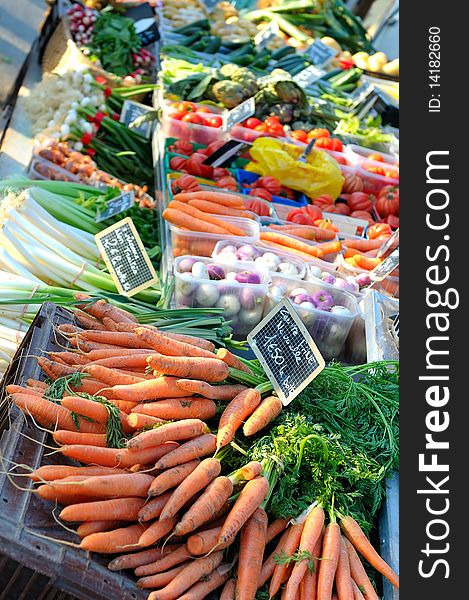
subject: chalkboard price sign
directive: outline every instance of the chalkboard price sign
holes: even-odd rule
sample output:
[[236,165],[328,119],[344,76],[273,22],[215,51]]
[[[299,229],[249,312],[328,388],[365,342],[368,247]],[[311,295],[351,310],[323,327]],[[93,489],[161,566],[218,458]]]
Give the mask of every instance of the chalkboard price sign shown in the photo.
[[323,370],[325,363],[316,345],[289,301],[284,298],[248,336],[248,341],[254,353],[261,363],[283,405],[287,405]]
[[159,38],[158,28],[154,17],[147,17],[139,20],[135,22],[135,29],[137,34],[141,41],[143,46],[146,46],[153,42],[157,41]]
[[158,278],[156,273],[131,218],[128,217],[95,235],[96,243],[120,294],[127,296],[132,296],[156,283]]
[[228,112],[226,119],[226,129],[231,129],[235,125],[243,121],[251,116],[255,113],[255,101],[253,97],[243,102]]
[[293,81],[300,86],[304,88],[311,84],[320,79],[324,76],[326,72],[318,68],[314,65],[310,65],[301,71],[293,77]]
[[213,168],[220,167],[229,167],[231,164],[243,150],[247,145],[236,140],[229,140],[220,148],[214,152],[203,161],[202,164],[212,166]]
[[318,39],[315,40],[308,48],[306,52],[315,65],[326,66],[332,59],[332,58],[338,54],[337,50],[330,47]]
[[254,38],[254,42],[256,46],[259,51],[265,48],[269,42],[279,33],[279,28],[276,21],[271,21],[267,26],[257,33]]
[[[129,100],[125,100],[122,107],[121,115],[119,120],[128,127],[139,117],[152,110],[151,108],[143,104]],[[130,129],[146,138],[150,137],[153,125],[152,120]]]
[[397,247],[392,253],[372,270],[370,272],[370,277],[372,281],[381,281],[392,273],[399,265],[399,247]]
[[118,196],[108,201],[106,205],[106,209],[102,212],[98,210],[95,220],[97,222],[101,222],[129,209],[134,205],[134,191],[129,191],[127,192],[123,192]]

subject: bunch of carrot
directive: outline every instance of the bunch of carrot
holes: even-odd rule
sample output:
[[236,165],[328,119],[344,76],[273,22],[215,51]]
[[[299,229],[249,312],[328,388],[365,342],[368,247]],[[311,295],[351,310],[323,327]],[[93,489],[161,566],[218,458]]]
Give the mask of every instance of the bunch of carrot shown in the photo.
[[288,223],[280,225],[273,224],[269,225],[267,229],[289,234],[313,242],[318,242],[331,241],[336,239],[336,232],[322,228],[310,225],[301,225],[293,223]]
[[274,231],[269,228],[261,231],[260,238],[263,244],[273,249],[294,254],[305,260],[311,260],[311,258],[323,258],[328,255],[335,255],[342,251],[342,247],[341,242],[337,240],[314,244],[294,237],[295,234],[290,230],[284,232]]
[[176,194],[173,199],[179,202],[185,203],[205,213],[216,215],[232,217],[241,217],[253,219],[254,215],[246,209],[244,199],[241,195],[219,191],[203,190]]

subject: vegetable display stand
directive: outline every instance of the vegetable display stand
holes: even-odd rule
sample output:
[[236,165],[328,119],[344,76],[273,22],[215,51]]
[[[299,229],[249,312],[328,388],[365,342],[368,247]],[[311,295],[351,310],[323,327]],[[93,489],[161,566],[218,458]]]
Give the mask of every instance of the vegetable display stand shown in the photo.
[[[2,474],[0,478],[0,496],[2,500],[2,518],[0,524],[0,552],[25,566],[49,577],[53,585],[82,600],[145,600],[148,594],[138,590],[133,580],[107,569],[108,559],[89,555],[80,550],[38,536],[44,536],[70,542],[78,541],[54,521],[52,514],[55,504],[43,502],[34,494],[19,490],[12,484],[12,480],[23,489],[28,487],[25,478]],[[74,324],[74,318],[71,312],[47,301],[39,311],[2,382],[0,398],[5,399],[5,386],[12,383],[22,384],[29,378],[40,378],[41,370],[35,358],[49,351],[59,350],[66,344],[66,340],[54,332],[54,326],[65,323]],[[47,443],[47,434],[36,427],[15,408],[4,422],[0,443],[0,454],[3,472],[12,467],[12,462],[27,464],[34,468],[45,462],[54,464],[56,454],[43,461],[44,448],[40,445]]]

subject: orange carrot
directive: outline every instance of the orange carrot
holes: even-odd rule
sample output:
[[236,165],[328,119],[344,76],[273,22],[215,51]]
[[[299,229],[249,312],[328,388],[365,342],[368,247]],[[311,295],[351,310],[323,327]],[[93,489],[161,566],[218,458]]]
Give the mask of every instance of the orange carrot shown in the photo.
[[353,545],[347,538],[343,538],[348,552],[350,568],[352,578],[358,587],[362,590],[366,600],[379,600],[377,595],[371,583],[360,559]]
[[110,448],[101,448],[93,446],[77,445],[69,445],[60,447],[57,451],[65,456],[72,458],[84,463],[93,464],[109,467],[114,467],[129,468],[136,464],[148,464],[154,462],[167,452],[175,448],[177,444],[173,442],[168,442],[164,444],[148,448],[138,452],[131,452],[125,450]]
[[209,455],[214,453],[216,449],[216,436],[210,433],[195,437],[164,456],[155,464],[155,469],[161,470],[166,469],[180,465],[189,461]]
[[303,226],[301,227],[292,223],[291,225],[277,225],[273,224],[269,225],[269,229],[281,232],[289,233],[291,235],[315,242],[328,241],[333,240],[336,236],[336,232],[312,226]]
[[97,533],[89,535],[82,540],[80,547],[85,550],[95,552],[106,554],[117,553],[127,546],[136,544],[141,534],[146,527],[138,523],[130,526],[113,530],[113,531]]
[[[147,357],[154,351],[150,350],[142,349],[139,354],[120,355],[111,356],[94,360],[87,364],[92,365],[98,365],[109,368],[121,369],[124,368],[145,368],[147,365]],[[90,356],[91,352],[87,355]]]
[[[279,555],[283,553],[288,557],[291,557],[296,551],[300,542],[305,523],[304,522],[292,525],[281,539],[276,549]],[[288,566],[286,562],[282,564],[275,564],[269,588],[269,596],[272,598],[279,590]]]
[[179,193],[174,196],[174,201],[185,202],[189,202],[190,200],[197,199],[205,200],[218,203],[225,206],[234,207],[240,207],[245,208],[240,197],[232,194],[220,192],[204,190],[190,193]]
[[315,248],[318,253],[318,257],[321,258],[329,254],[333,254],[338,253],[342,250],[342,245],[340,241],[336,240],[336,241],[325,242],[317,244]]
[[[183,211],[172,208],[166,208],[162,214],[163,218],[173,224],[179,227],[187,230],[220,235],[228,235],[230,232],[226,229],[220,226],[215,225],[211,223],[205,222],[205,218],[201,219],[197,219]],[[205,216],[205,213],[201,213]]]
[[188,419],[183,421],[178,421],[166,424],[158,428],[141,433],[127,442],[127,448],[134,450],[141,450],[153,446],[159,445],[169,441],[177,441],[191,438],[206,432],[207,428],[206,424],[202,421],[198,419]]
[[245,436],[249,436],[253,435],[265,427],[282,412],[283,405],[280,399],[275,396],[269,396],[263,400],[260,404],[254,411],[245,423],[243,427],[243,433]]
[[203,381],[192,380],[188,379],[179,379],[177,383],[177,387],[191,394],[198,394],[208,399],[224,401],[229,401],[236,397],[238,394],[247,389],[246,385],[237,384],[213,386]]
[[19,385],[14,384],[10,384],[5,387],[6,391],[9,395],[16,394],[23,394],[27,395],[36,396],[42,398],[44,394],[44,390],[37,388],[27,387],[23,387]]
[[[143,354],[146,356],[154,351],[144,348],[134,349],[118,347],[113,349],[102,349],[92,350],[86,353],[86,357],[90,359],[90,361],[97,361],[97,360],[115,357],[124,357]],[[127,324],[129,332],[133,332],[136,326],[132,324]]]
[[62,360],[62,362],[71,366],[78,365],[84,365],[89,362],[89,358],[86,356],[76,352],[63,351],[61,352],[48,352],[49,356],[56,362]]
[[89,467],[77,467],[65,465],[44,465],[31,472],[29,476],[33,481],[52,481],[71,476],[84,476],[107,475],[112,474],[116,475],[129,473],[124,469],[97,466]]
[[[234,225],[226,219],[220,219],[198,209],[183,203],[176,200],[171,201],[166,210],[176,211],[190,217],[196,222],[201,221],[207,226],[209,225],[214,227],[217,229],[223,229],[232,235],[241,236],[246,235],[245,231]],[[192,225],[191,229],[194,230],[194,226]],[[220,232],[214,231],[212,233],[218,233]]]
[[262,464],[257,461],[251,461],[245,465],[240,469],[242,477],[246,480],[250,480],[260,475],[262,471]]
[[63,430],[56,430],[53,434],[53,438],[55,442],[62,445],[65,444],[78,444],[102,447],[107,447],[106,437],[107,438],[105,433],[101,434],[85,433],[75,431]]
[[136,521],[139,512],[145,503],[145,499],[137,497],[127,497],[77,504],[68,506],[62,510],[59,516],[63,521],[84,521],[97,520],[108,521],[112,520],[121,521]]
[[142,379],[141,377],[131,376],[121,373],[115,369],[111,369],[100,365],[90,364],[82,367],[82,372],[87,374],[96,379],[105,383],[110,386],[117,385],[129,385],[140,382]]
[[237,208],[226,207],[226,206],[217,203],[204,200],[199,200],[195,199],[193,200],[189,200],[188,205],[202,212],[212,214],[235,217],[251,218],[252,219],[254,218],[250,213],[244,210]]
[[155,498],[146,503],[140,510],[138,514],[138,522],[146,522],[151,520],[160,516],[162,509],[163,511],[164,506],[171,495],[173,491],[169,490]]
[[83,329],[104,330],[105,328],[101,322],[80,309],[76,308],[75,307],[74,312],[75,316],[78,323]]
[[123,525],[120,520],[100,520],[98,521],[88,521],[81,524],[77,529],[77,535],[82,539],[92,534],[114,530],[122,526]]
[[176,384],[177,378],[168,376],[164,376],[151,380],[143,380],[137,383],[128,385],[115,385],[112,389],[113,394],[119,399],[127,401],[139,402],[145,400],[172,397],[184,397],[185,391],[180,389]]
[[321,251],[317,250],[317,245],[314,246],[285,234],[271,231],[262,231],[260,235],[261,240],[274,243],[290,249],[296,250],[310,256],[317,257],[321,256]]
[[230,544],[241,528],[260,505],[266,497],[269,490],[269,483],[267,479],[261,476],[249,481],[242,490],[229,514],[228,515],[218,538],[218,543],[226,543]]
[[113,398],[113,393],[111,389],[107,387],[105,383],[91,378],[83,379],[79,385],[70,385],[70,390],[93,395],[99,395],[103,396],[108,399]]
[[289,518],[278,518],[268,525],[266,537],[266,543],[268,543],[274,539],[278,535],[286,529],[290,520]]
[[[106,424],[109,418],[109,413],[108,409],[105,405],[98,402],[77,396],[65,396],[61,401],[62,406],[84,417],[91,419],[97,423]],[[129,433],[133,431],[127,424],[127,417],[125,413],[121,411],[119,415],[124,433]]]
[[370,250],[378,249],[383,245],[383,240],[375,239],[370,240],[362,238],[347,238],[342,240],[342,244],[347,247],[358,250],[362,252],[366,252]]
[[197,418],[201,420],[206,420],[212,418],[216,412],[216,404],[211,400],[203,398],[191,397],[183,397],[179,398],[169,398],[155,402],[149,402],[134,406],[132,412],[143,414],[167,420],[174,419],[180,420],[182,419]]
[[[275,559],[279,554],[289,535],[289,531],[285,531],[274,550],[271,553],[263,562],[259,576],[257,585],[257,589],[263,587],[272,576],[274,572],[276,565]],[[267,537],[266,542],[267,544]]]
[[238,564],[238,579],[236,596],[237,600],[254,600],[258,586],[259,578],[262,566],[262,560],[266,543],[266,537],[268,518],[264,510],[257,508],[243,527],[240,536],[240,550]]
[[340,552],[340,540],[341,538],[339,525],[335,522],[330,522],[326,527],[324,535],[322,550],[322,558],[319,569],[318,578],[317,596],[318,600],[328,600],[331,598],[332,590],[337,569]]
[[353,579],[352,578],[351,583],[352,583],[353,595],[354,600],[365,600],[365,596],[364,596],[359,588]]
[[89,330],[84,330],[79,334],[79,338],[87,341],[111,344],[114,346],[121,346],[124,348],[132,348],[134,349],[145,348],[148,346],[143,339],[137,337],[134,333],[122,332],[97,331]]
[[347,516],[340,520],[340,527],[350,541],[354,546],[374,568],[391,582],[393,586],[399,589],[399,576],[393,570],[379,555],[373,547],[356,521],[351,516]]
[[147,362],[157,372],[164,375],[170,375],[182,378],[197,379],[202,378],[209,382],[220,382],[227,378],[229,374],[228,367],[223,361],[216,358],[194,357],[172,356],[167,356],[159,354],[153,354],[148,357]]
[[44,390],[47,390],[49,386],[45,382],[29,378],[26,382],[27,385],[30,386],[41,388]]
[[158,496],[169,490],[178,486],[189,475],[190,475],[201,462],[198,460],[192,460],[168,469],[156,476],[149,490],[149,496]]
[[188,510],[174,528],[174,534],[180,536],[185,535],[196,530],[200,526],[210,521],[213,517],[225,504],[233,491],[233,485],[228,477],[219,476],[208,485],[202,494]]
[[172,581],[172,579],[186,567],[188,563],[184,563],[179,565],[168,571],[154,575],[152,575],[139,579],[136,584],[138,588],[143,589],[149,588],[154,589],[163,587]]
[[[143,327],[156,332],[168,338],[201,348],[213,353],[215,349],[215,345],[211,342],[194,336],[174,333],[165,331],[151,325],[146,324],[141,326]],[[116,331],[133,332],[135,328],[132,324],[124,323],[115,324]]]
[[175,490],[165,506],[160,516],[160,519],[169,519],[175,516],[178,511],[182,508],[187,501],[195,495],[198,491],[202,490],[220,474],[221,468],[220,462],[214,458],[207,458],[200,462],[200,463]]
[[[225,362],[228,366],[242,371],[251,374],[253,374],[252,370],[246,365],[235,355],[225,348],[221,348],[217,350],[217,357],[221,360]],[[208,381],[204,376],[204,380]]]
[[303,578],[300,585],[300,600],[316,600],[317,596],[317,582],[319,566],[322,551],[323,535],[322,532],[313,550],[313,567],[312,572],[309,567]]
[[77,367],[72,367],[68,365],[58,363],[49,360],[44,357],[40,357],[36,360],[38,364],[46,375],[48,377],[54,381],[59,378],[67,375],[71,375],[75,373],[79,370]]
[[340,547],[335,579],[335,584],[339,600],[354,600],[354,594],[350,569],[350,564],[348,556],[348,552],[343,539],[340,535]]
[[179,600],[204,600],[210,593],[218,588],[226,582],[230,576],[232,570],[227,563],[222,563],[219,567],[215,569],[208,575],[202,578],[199,582],[192,586],[189,590],[179,597]]
[[313,257],[317,258],[317,257],[308,252],[301,251],[297,249],[290,246],[283,245],[280,243],[269,240],[263,238],[263,231],[260,235],[263,245],[275,250],[285,253],[286,252],[294,255],[308,262]]
[[134,331],[139,338],[143,340],[143,342],[154,350],[164,355],[169,356],[194,357],[215,358],[213,353],[203,349],[165,336],[160,333],[144,328],[136,328]]
[[[319,506],[315,506],[311,511],[306,519],[299,546],[298,551],[312,553],[318,539],[321,534],[325,516],[323,509]],[[303,559],[295,564],[287,584],[286,591],[286,600],[294,600],[299,589],[300,582],[305,574],[308,567],[308,559]]]
[[161,590],[151,592],[147,600],[176,600],[188,589],[199,580],[204,578],[220,565],[223,558],[223,552],[219,551],[208,556],[197,559],[191,562],[180,572],[174,578],[174,579]]
[[137,577],[145,576],[164,572],[171,568],[188,560],[193,558],[189,552],[185,544],[178,547],[170,553],[160,558],[153,562],[137,567],[134,572]]
[[218,538],[223,526],[217,526],[210,529],[197,532],[190,536],[187,541],[187,547],[190,553],[195,556],[204,555],[213,550],[215,547],[219,550],[224,549],[229,546],[232,542],[224,544],[218,543]]
[[130,429],[134,430],[138,430],[160,423],[164,423],[164,420],[151,416],[134,412],[132,413],[127,416],[127,423]]
[[359,255],[355,255],[354,260],[355,266],[367,270],[372,270],[383,261],[379,258],[371,258]]
[[[78,307],[96,318],[101,319],[105,316],[107,316],[118,322],[129,320],[135,322],[138,320],[129,312],[121,308],[115,306],[100,298],[99,300],[91,301]],[[91,300],[91,296],[78,291],[75,295],[75,300]]]
[[109,402],[113,404],[118,408],[124,413],[128,415],[131,411],[131,409],[135,406],[135,402],[128,402],[111,398],[108,397]]
[[232,578],[230,578],[226,583],[221,593],[220,598],[219,600],[235,600],[236,588],[236,579]]
[[233,439],[237,430],[242,424],[245,419],[251,415],[260,403],[261,399],[260,393],[255,389],[247,389],[236,396],[228,405],[223,412],[220,418],[217,436],[217,450],[226,445]]
[[138,541],[138,545],[141,547],[146,547],[154,544],[172,531],[177,522],[178,518],[179,517],[175,516],[168,519],[159,519],[150,524],[148,528],[142,533]]
[[89,495],[98,498],[119,498],[146,497],[148,490],[153,479],[151,475],[140,473],[128,473],[130,474],[93,476],[77,481],[68,481],[64,479],[46,484],[38,489],[50,487],[60,490],[67,490],[67,493],[76,493],[82,495]]
[[155,548],[127,554],[114,558],[108,565],[108,569],[112,571],[117,571],[127,569],[134,569],[153,562],[160,559],[169,554],[170,554],[180,547],[179,545],[167,545],[163,548]]

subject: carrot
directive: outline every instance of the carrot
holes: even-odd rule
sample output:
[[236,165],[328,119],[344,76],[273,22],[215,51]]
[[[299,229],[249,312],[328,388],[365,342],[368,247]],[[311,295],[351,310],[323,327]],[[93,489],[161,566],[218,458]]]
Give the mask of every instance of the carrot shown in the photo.
[[342,248],[341,242],[337,240],[333,241],[325,242],[320,243],[315,246],[315,250],[319,253],[317,257],[321,258],[329,254],[333,254],[341,252]]
[[52,482],[40,487],[52,487],[60,490],[65,489],[70,493],[76,493],[82,495],[88,495],[99,498],[119,498],[146,497],[148,490],[153,479],[151,475],[140,473],[128,473],[130,474],[93,476],[77,481],[67,481],[63,479],[56,482]]
[[340,547],[335,579],[335,584],[339,600],[354,600],[354,594],[350,569],[350,564],[348,556],[348,552],[343,539],[340,535]]
[[218,544],[218,538],[223,526],[217,526],[210,529],[197,532],[190,536],[187,541],[187,548],[192,555],[204,555],[212,551],[215,547],[220,550],[229,546],[232,542],[224,544]]
[[287,235],[281,233],[270,231],[262,231],[259,238],[263,241],[272,242],[281,246],[298,251],[310,256],[317,257],[321,256],[321,251],[317,250],[317,245],[312,245]]
[[240,207],[244,208],[244,205],[239,197],[232,194],[227,193],[204,190],[200,191],[187,193],[179,193],[174,196],[174,200],[180,202],[188,202],[194,199],[199,199],[218,203],[225,206],[234,207]]
[[209,556],[200,558],[191,562],[180,572],[176,575],[174,579],[161,590],[151,592],[147,600],[175,600],[181,597],[182,593],[184,592],[199,580],[204,578],[220,565],[223,558],[223,552],[215,552]]
[[210,593],[218,588],[227,581],[231,574],[232,570],[227,563],[222,563],[219,567],[215,569],[208,575],[204,577],[179,598],[179,600],[204,600]]
[[149,496],[158,496],[169,490],[178,486],[189,475],[193,472],[196,467],[201,463],[197,460],[193,460],[188,462],[187,462],[168,469],[156,476],[149,490]]
[[244,424],[243,429],[243,433],[245,436],[249,436],[253,435],[265,427],[282,412],[283,405],[280,399],[275,396],[266,397],[255,410]]
[[[291,557],[296,551],[300,542],[305,523],[304,522],[292,525],[281,539],[276,549],[279,555],[284,553],[287,557]],[[277,593],[280,588],[284,574],[285,574],[288,566],[287,563],[275,565],[272,576],[269,588],[269,596],[272,598]]]
[[[128,368],[145,368],[147,365],[147,357],[154,351],[143,349],[141,349],[138,354],[121,355],[123,353],[105,358],[96,359],[89,363],[89,366],[94,365],[99,365],[104,367],[117,369]],[[90,356],[91,352],[87,355]]]
[[[12,398],[17,407],[21,409],[27,415],[31,414],[38,423],[48,428],[54,428],[65,429],[71,431],[78,431],[73,419],[71,411],[66,408],[35,395],[27,394],[13,394]],[[83,433],[105,433],[104,425],[97,423],[93,423],[77,417],[79,431]]]
[[107,387],[105,383],[91,378],[86,378],[81,381],[81,384],[75,386],[70,384],[70,390],[93,395],[99,395],[103,396],[108,399],[115,397],[111,389]]
[[138,402],[155,398],[176,397],[183,397],[186,393],[176,386],[177,377],[164,376],[151,380],[143,380],[137,383],[128,385],[117,385],[113,386],[112,391],[117,398],[122,400]]
[[[319,537],[321,533],[325,518],[323,509],[319,506],[315,506],[310,512],[306,519],[298,549],[299,552],[307,552],[312,553]],[[286,600],[294,600],[299,589],[300,582],[305,574],[308,567],[308,559],[303,559],[295,564],[287,584],[286,593]]]
[[185,544],[178,547],[170,553],[160,558],[153,562],[137,567],[134,572],[137,577],[145,576],[164,572],[171,568],[188,560],[193,558],[189,553],[186,545]]
[[199,491],[202,490],[220,474],[221,468],[220,462],[214,458],[209,458],[203,460],[186,478],[175,490],[165,506],[160,516],[160,519],[168,519],[172,517],[181,509],[183,505]]
[[342,244],[347,247],[358,250],[362,252],[366,252],[370,250],[378,249],[383,245],[383,240],[376,239],[370,240],[362,238],[347,238],[342,240]]
[[44,390],[30,387],[23,387],[19,385],[14,384],[10,384],[5,387],[6,391],[9,395],[16,394],[22,394],[36,396],[43,398]]
[[30,386],[42,388],[44,391],[48,389],[49,386],[45,382],[29,378],[26,382],[27,385]]
[[62,364],[49,360],[44,357],[40,357],[36,360],[38,364],[46,375],[48,377],[54,381],[60,377],[76,373],[79,369],[76,367],[72,367],[68,365]]
[[111,398],[108,397],[109,402],[116,406],[118,408],[124,413],[128,415],[131,411],[131,409],[135,406],[135,402],[130,402],[118,400]]
[[137,497],[126,497],[79,504],[71,505],[63,509],[58,517],[65,521],[84,521],[95,520],[110,521],[114,520],[123,521],[136,521],[139,512],[145,503],[145,499]]
[[[86,353],[86,357],[93,361],[115,357],[119,357],[124,358],[129,356],[138,355],[142,354],[146,356],[153,352],[152,350],[143,348],[135,349],[128,349],[120,347],[112,349],[102,349],[92,350]],[[131,333],[135,329],[134,325],[129,324],[129,330]]]
[[242,477],[246,480],[250,480],[256,477],[261,474],[262,470],[262,464],[257,461],[251,461],[245,465],[240,469]]
[[88,521],[83,523],[78,527],[76,531],[78,536],[82,539],[92,534],[102,532],[114,530],[122,526],[121,520],[100,520],[98,521]]
[[257,508],[243,527],[240,536],[240,548],[238,564],[238,582],[236,592],[236,600],[254,600],[258,586],[259,578],[262,566],[262,560],[266,543],[266,536],[268,520],[267,515],[264,510]]
[[347,247],[344,247],[343,258],[345,258],[345,259],[353,257],[357,255],[363,255],[363,253],[356,249]]
[[[260,238],[264,246],[267,246],[273,250],[276,250],[284,253],[286,252],[294,255],[308,262],[313,257],[317,258],[317,257],[308,252],[309,253],[296,249],[291,246],[287,246],[277,242],[277,243],[267,239],[263,239],[263,232],[260,233]],[[294,239],[293,237],[289,239]]]
[[201,420],[206,420],[211,418],[215,415],[216,409],[216,404],[211,400],[203,398],[191,397],[183,397],[179,398],[169,398],[155,402],[149,402],[134,406],[132,412],[143,414],[156,417],[167,420],[172,419],[182,420],[181,419],[197,418]]
[[105,433],[101,434],[87,433],[65,430],[56,430],[53,434],[53,438],[56,443],[64,445],[65,444],[78,444],[95,446],[100,447],[107,447],[106,439],[107,437]]
[[52,481],[71,476],[86,476],[105,475],[112,474],[116,475],[129,473],[126,470],[117,468],[111,468],[98,466],[96,467],[77,467],[65,465],[44,465],[31,472],[29,476],[33,481]]
[[352,578],[351,583],[352,583],[353,595],[354,600],[365,600],[365,596],[364,596],[359,588],[353,579]]
[[245,419],[250,416],[260,403],[261,399],[260,393],[255,389],[248,389],[239,394],[227,405],[220,418],[217,436],[217,450],[226,445],[233,439],[237,430],[242,424]]
[[[230,367],[237,369],[250,374],[253,374],[252,370],[246,365],[235,355],[225,348],[221,348],[217,350],[217,357],[224,362]],[[205,377],[203,379],[209,381]]]
[[149,588],[153,589],[157,588],[161,588],[171,582],[174,577],[186,567],[188,563],[183,563],[166,572],[148,576],[140,579],[136,582],[137,587],[143,589]]
[[62,361],[62,362],[71,366],[78,365],[84,365],[88,363],[90,359],[86,356],[75,352],[65,351],[60,352],[48,352],[49,356],[56,362]]
[[206,488],[202,494],[184,515],[174,528],[174,534],[180,536],[185,535],[196,530],[200,526],[210,521],[225,504],[233,491],[233,485],[229,478],[224,476],[220,476],[213,480]]
[[202,219],[198,219],[184,211],[178,210],[174,208],[167,208],[163,211],[162,215],[164,219],[177,226],[186,230],[195,231],[212,234],[227,235],[231,232],[224,228],[205,221],[205,214],[203,212],[204,218]]
[[[290,534],[290,530],[288,530],[283,533],[277,545],[270,555],[264,561],[261,568],[257,585],[257,589],[263,587],[272,576],[275,570],[276,566],[275,558],[280,554],[283,547]],[[267,535],[266,537],[266,543],[268,543]]]
[[358,523],[351,516],[347,516],[340,520],[340,527],[350,541],[354,546],[374,568],[391,582],[393,586],[399,589],[399,576],[393,570],[379,555],[368,540]]
[[105,328],[101,322],[80,309],[75,308],[73,312],[74,312],[76,319],[78,323],[83,329],[104,330]]
[[134,430],[138,430],[158,424],[164,423],[164,420],[151,416],[138,413],[132,413],[127,416],[127,423],[130,429]]
[[287,233],[311,241],[316,242],[333,240],[336,236],[336,232],[312,226],[307,226],[299,227],[294,224],[290,225],[280,225],[270,224],[269,229]]
[[145,547],[153,545],[159,540],[172,531],[177,522],[178,518],[179,517],[175,516],[168,519],[159,519],[150,524],[148,528],[143,532],[138,541],[138,545],[141,547]]
[[106,554],[117,553],[127,546],[136,544],[141,534],[146,527],[138,523],[133,525],[111,531],[92,534],[84,538],[79,546],[84,550]]
[[[118,322],[126,320],[136,322],[137,320],[132,314],[125,310],[114,306],[103,299],[100,299],[95,301],[87,303],[83,305],[79,305],[79,307],[96,318],[101,319],[105,316],[107,316]],[[79,292],[75,295],[75,299],[80,300],[87,300],[92,298],[88,295]]]
[[194,459],[203,457],[214,453],[216,449],[216,436],[210,433],[198,436],[186,442],[163,457],[155,464],[155,468],[160,470],[165,469],[186,463]]
[[60,333],[65,334],[77,334],[79,333],[84,330],[80,327],[77,327],[77,326],[70,323],[65,323],[57,326],[57,329]]
[[60,447],[57,451],[65,456],[72,458],[84,463],[90,464],[94,464],[107,467],[114,467],[129,468],[136,464],[148,464],[157,460],[165,453],[168,452],[177,445],[172,442],[166,442],[168,443],[156,446],[137,452],[130,452],[125,450],[110,448],[101,448],[93,446],[79,445],[69,445]]
[[207,381],[217,383],[222,381],[228,377],[229,373],[228,367],[223,361],[216,358],[194,357],[172,356],[167,356],[159,354],[153,354],[148,357],[147,362],[154,370],[161,374],[175,376],[181,378],[198,379],[202,378]]
[[127,442],[127,448],[134,450],[141,450],[148,447],[162,444],[169,441],[175,441],[187,439],[206,433],[207,427],[205,423],[198,419],[189,419],[182,421],[178,421],[166,424],[158,428],[141,433]]
[[341,538],[339,525],[335,522],[330,522],[325,529],[322,551],[322,558],[319,569],[318,578],[317,596],[318,600],[330,600],[339,560],[340,550],[340,540]]
[[[211,342],[194,336],[181,334],[171,333],[157,328],[157,327],[146,324],[141,326],[143,327],[156,332],[168,338],[201,348],[213,353],[215,349],[215,345]],[[124,323],[115,324],[116,331],[133,332],[135,328],[132,324]]]
[[[65,396],[61,401],[61,405],[81,416],[91,419],[97,423],[100,423],[106,425],[109,418],[109,409],[102,403],[77,396]],[[120,417],[124,433],[129,433],[133,430],[127,424],[127,417],[125,413],[121,411],[120,413]]]
[[367,270],[372,270],[383,261],[379,258],[371,258],[359,255],[355,255],[354,260],[355,266]]
[[370,581],[363,565],[353,545],[347,538],[343,538],[348,552],[351,576],[353,580],[360,589],[367,600],[379,600],[375,590]]
[[300,595],[300,600],[316,600],[317,594],[317,582],[319,566],[322,551],[323,537],[322,532],[316,543],[313,553],[313,569],[312,571],[308,568],[301,582],[299,591]]
[[260,505],[266,497],[269,490],[269,483],[267,479],[261,476],[247,482],[237,499],[233,507],[228,515],[220,533],[218,540],[219,543],[226,543],[230,544],[241,528]]
[[134,348],[132,349],[146,348],[146,344],[142,339],[137,337],[134,333],[122,332],[97,331],[89,330],[84,330],[79,334],[79,338],[87,341],[111,344],[114,346],[121,346],[124,348]]
[[188,205],[202,212],[212,214],[235,217],[240,217],[253,219],[254,217],[248,212],[239,208],[234,208],[225,206],[217,203],[204,200],[199,200],[195,199],[193,200],[189,200]]
[[268,525],[266,536],[266,543],[268,543],[274,539],[278,535],[286,529],[290,520],[289,518],[278,518]]
[[164,506],[172,494],[172,490],[170,490],[163,493],[157,497],[145,503],[140,510],[138,514],[138,522],[146,522],[151,520],[160,516],[162,509],[163,511]]
[[96,379],[105,383],[110,386],[121,384],[126,385],[137,383],[143,378],[126,375],[119,372],[114,369],[107,368],[100,365],[90,364],[91,365],[86,365],[82,368],[82,372],[87,374]]
[[115,558],[109,563],[107,568],[112,571],[115,571],[127,569],[133,569],[153,562],[160,559],[169,554],[170,554],[180,547],[179,545],[167,545],[163,548],[155,548],[123,555]]
[[169,356],[194,357],[215,358],[215,355],[211,352],[203,349],[165,336],[160,333],[141,327],[134,330],[137,336],[147,345],[154,350],[164,355]]
[[70,345],[76,348],[83,353],[88,353],[94,350],[115,350],[121,348],[120,346],[114,346],[116,345],[88,341],[78,337],[79,336],[69,337],[68,341]]
[[[206,226],[210,225],[218,229],[222,229],[232,235],[240,236],[244,236],[246,235],[245,231],[234,225],[225,219],[220,219],[198,209],[183,203],[176,200],[171,201],[166,210],[172,211],[176,211],[192,218],[195,222],[202,221]],[[194,224],[190,227],[194,232]],[[213,233],[220,233],[217,231],[213,231]]]
[[238,384],[213,386],[203,381],[192,380],[188,379],[179,379],[177,383],[176,382],[177,387],[192,394],[198,394],[212,400],[229,401],[231,400],[243,391],[248,388],[244,385]]
[[236,579],[234,578],[230,578],[226,583],[221,593],[219,600],[235,600],[236,588]]

